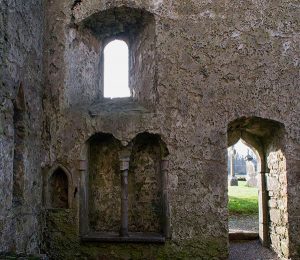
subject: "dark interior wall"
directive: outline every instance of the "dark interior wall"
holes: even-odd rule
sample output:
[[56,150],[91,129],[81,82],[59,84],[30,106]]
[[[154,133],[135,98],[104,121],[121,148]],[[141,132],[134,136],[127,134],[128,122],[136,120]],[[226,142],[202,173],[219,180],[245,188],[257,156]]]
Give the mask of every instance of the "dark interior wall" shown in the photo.
[[[0,252],[16,252],[35,253],[39,251],[40,235],[40,228],[39,217],[41,202],[41,184],[40,165],[42,113],[42,53],[43,11],[42,0],[35,1],[2,1],[0,7],[0,100],[0,199]],[[17,99],[22,91],[23,100]],[[21,106],[17,102],[24,102]]]
[[[158,256],[201,258],[226,257],[228,232],[227,217],[227,164],[226,153],[227,143],[226,132],[229,123],[244,116],[271,119],[284,124],[287,130],[287,139],[294,142],[289,148],[294,159],[298,158],[295,146],[300,143],[299,136],[299,63],[297,57],[299,50],[297,31],[299,24],[297,1],[282,2],[278,1],[203,1],[120,1],[116,0],[104,1],[77,1],[73,11],[70,1],[53,0],[48,2],[46,18],[47,24],[45,38],[47,45],[45,56],[47,67],[45,71],[48,92],[47,101],[53,106],[53,110],[47,109],[49,137],[45,140],[50,144],[44,147],[47,153],[42,163],[51,167],[57,160],[70,168],[70,172],[75,176],[82,174],[77,165],[80,158],[80,149],[89,137],[98,132],[111,133],[126,144],[139,133],[146,131],[162,135],[170,150],[170,168],[168,172],[169,182],[168,190],[171,215],[171,238],[165,246],[100,244],[79,244],[78,248],[67,252],[65,247],[55,252],[98,257],[120,255],[124,258],[154,257]],[[157,72],[156,77],[158,98],[155,104],[155,113],[139,109],[122,111],[120,103],[117,112],[105,105],[99,107],[98,112],[90,116],[88,108],[64,110],[64,95],[67,64],[65,60],[65,50],[69,42],[66,38],[72,19],[78,24],[88,17],[121,5],[148,10],[155,15],[155,32],[156,66]],[[295,174],[290,178],[292,198],[299,198],[297,184],[293,180],[298,176],[295,163],[289,163]],[[288,211],[294,212],[293,225],[299,226],[299,216],[295,203],[289,204]],[[293,251],[299,244],[299,237],[296,230],[290,230],[293,234]],[[62,228],[61,234],[68,230],[68,226]],[[77,231],[79,227],[75,222],[73,229]],[[74,209],[75,215],[78,210],[78,203]],[[75,235],[74,240],[79,241],[80,237]],[[53,239],[54,246],[58,240]],[[66,244],[72,244],[65,239]],[[290,253],[285,251],[286,257]]]

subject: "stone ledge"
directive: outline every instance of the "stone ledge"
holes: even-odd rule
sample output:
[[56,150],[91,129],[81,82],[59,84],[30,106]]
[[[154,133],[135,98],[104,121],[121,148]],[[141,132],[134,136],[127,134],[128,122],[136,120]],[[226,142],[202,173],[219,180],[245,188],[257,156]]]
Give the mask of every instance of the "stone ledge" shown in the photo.
[[131,232],[128,237],[121,237],[120,238],[119,233],[111,232],[91,232],[89,233],[81,236],[81,241],[84,242],[107,242],[128,243],[165,243],[165,237],[158,233],[147,233]]
[[141,114],[152,113],[149,110],[141,105],[136,101],[135,101],[131,98],[119,98],[109,99],[107,98],[102,100],[91,105],[88,109],[89,115],[92,117],[98,116],[102,114],[110,114],[114,113],[121,114],[127,114],[132,113],[137,114]]
[[229,235],[229,241],[248,240],[255,240],[259,239],[259,234],[256,232],[240,231],[238,232],[230,232]]

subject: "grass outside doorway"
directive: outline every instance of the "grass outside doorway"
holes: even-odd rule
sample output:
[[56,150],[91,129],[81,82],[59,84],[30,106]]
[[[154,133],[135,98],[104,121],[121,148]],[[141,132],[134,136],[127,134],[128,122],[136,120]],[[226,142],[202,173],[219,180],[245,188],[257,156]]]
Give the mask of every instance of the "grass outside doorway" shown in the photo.
[[246,186],[246,181],[239,181],[238,184],[240,186],[229,186],[228,188],[229,202],[228,201],[229,214],[238,215],[247,215],[258,214],[258,190],[257,188],[249,187]]

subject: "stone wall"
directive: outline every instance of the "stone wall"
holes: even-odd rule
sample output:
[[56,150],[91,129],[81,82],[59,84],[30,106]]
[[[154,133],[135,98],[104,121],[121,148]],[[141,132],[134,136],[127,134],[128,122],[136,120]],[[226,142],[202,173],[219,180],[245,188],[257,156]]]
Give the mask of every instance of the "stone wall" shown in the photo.
[[[276,144],[262,145],[270,171],[266,179],[270,197],[270,232],[271,244],[276,253],[288,257],[299,258],[300,246],[299,234],[300,226],[299,153],[300,149],[299,76],[299,5],[297,0],[283,1],[241,1],[147,0],[143,1],[127,0],[44,1],[44,14],[41,1],[0,1],[0,50],[1,67],[0,162],[0,251],[10,251],[36,253],[40,248],[53,259],[98,258],[145,259],[162,258],[177,258],[226,259],[228,255],[227,170],[227,142],[228,124],[240,118],[260,118],[277,121],[284,126],[285,134],[281,152]],[[97,133],[107,133],[113,135],[126,148],[138,134],[146,132],[159,135],[169,151],[169,160],[167,194],[170,213],[170,236],[164,244],[127,244],[81,242],[80,231],[82,220],[80,200],[85,194],[81,187],[86,177],[83,156],[88,139]],[[137,80],[133,81],[135,102],[130,99],[102,100],[101,49],[105,46],[85,24],[90,18],[118,8],[134,11],[138,10],[152,17],[141,32],[139,40],[134,47],[136,62],[132,72],[138,74]],[[45,223],[39,217],[42,198],[42,179],[41,170],[46,173],[56,165],[62,165],[70,175],[68,191],[69,209],[47,209]],[[15,101],[22,84],[24,91],[26,111],[21,114]],[[16,197],[25,198],[17,208],[13,203],[13,187],[18,191],[24,185],[23,193],[15,192]],[[130,12],[123,12],[121,17],[128,19]],[[147,175],[148,170],[138,167],[142,174]],[[146,156],[151,169],[156,164],[149,163],[151,156]],[[14,176],[18,181],[18,185],[13,185]],[[40,231],[41,225],[44,229],[42,239]],[[153,215],[144,214],[153,220]]]
[[287,192],[287,182],[286,159],[284,142],[285,138],[284,133],[279,129],[278,131],[274,131],[272,141],[266,145],[267,154],[266,181],[266,189],[268,193],[268,199],[269,197],[268,206],[270,223],[269,232],[271,246],[279,255],[283,257],[289,255],[288,236],[288,223]]
[[[54,50],[45,57],[46,63],[57,69],[46,71],[46,89],[50,93],[47,102],[47,130],[49,134],[44,147],[48,154],[43,163],[49,166],[57,162],[62,163],[72,174],[79,187],[84,175],[78,166],[82,150],[87,140],[96,133],[110,133],[125,146],[138,134],[144,132],[159,134],[169,150],[168,189],[171,238],[164,246],[141,245],[129,245],[119,246],[115,244],[105,245],[109,250],[103,250],[104,244],[81,243],[77,253],[86,256],[112,257],[116,256],[138,258],[142,249],[147,257],[172,256],[211,258],[215,257],[226,258],[227,254],[228,233],[227,220],[227,161],[226,156],[228,123],[242,117],[257,117],[275,120],[283,124],[287,130],[286,142],[299,127],[296,101],[299,96],[297,83],[299,78],[299,65],[296,57],[299,50],[297,43],[298,8],[294,0],[287,3],[248,1],[220,1],[212,3],[207,1],[100,1],[91,0],[78,2],[73,7],[71,3],[57,0],[47,4],[46,13],[47,24],[45,42],[46,49]],[[141,92],[141,97],[134,105],[128,100],[117,100],[90,105],[85,101],[70,108],[64,98],[65,82],[70,66],[66,60],[69,55],[68,46],[70,34],[79,35],[79,28],[83,21],[100,13],[121,6],[143,10],[154,16],[155,52],[140,56],[145,65],[149,61],[142,57],[154,57],[156,66],[155,81],[149,81],[151,90],[144,93],[155,93],[154,106],[146,106],[142,100],[150,96]],[[75,199],[74,210],[78,213],[79,201],[79,195]],[[273,246],[278,254],[282,254],[283,240],[279,247]],[[146,78],[149,69],[146,65],[140,72]],[[84,40],[76,36],[78,46],[85,44]],[[296,236],[288,236],[295,241],[289,244],[298,245]],[[294,138],[294,146],[299,145],[299,135]],[[76,95],[70,99],[81,101]],[[91,100],[95,101],[93,90]]]
[[269,212],[271,224],[270,227],[270,236],[272,243],[272,247],[281,255],[288,255],[288,232],[287,225],[288,221],[287,206],[287,197],[286,188],[283,188],[287,186],[286,177],[286,165],[285,156],[280,152],[274,152],[276,151],[270,153],[268,157],[268,167],[270,168],[270,172],[267,177],[267,186],[269,197]]
[[[100,87],[103,79],[103,74],[101,71],[101,54],[100,56],[101,45],[89,31],[80,32],[74,28],[70,28],[67,32],[67,38],[68,44],[66,44],[66,49],[64,54],[64,58],[66,63],[66,82],[63,87],[64,89],[63,95],[64,99],[64,106],[69,107],[92,102],[103,97],[103,88]],[[85,63],[85,67],[81,65]]]
[[288,182],[287,191],[288,196],[287,200],[288,216],[289,229],[288,233],[289,241],[288,245],[289,249],[289,253],[291,257],[296,259],[299,258],[300,252],[299,239],[300,225],[299,221],[300,211],[300,198],[299,196],[300,188],[298,184],[299,182],[299,175],[300,165],[299,156],[300,152],[299,137],[300,130],[296,128],[294,129],[290,129],[289,138],[286,144],[286,159],[287,163],[286,167],[287,175],[287,184]]
[[38,253],[41,240],[41,217],[40,219],[42,185],[41,170],[40,166],[41,158],[42,107],[42,50],[43,14],[42,1],[5,1],[0,1],[0,133],[0,234],[0,252],[11,252],[33,254]]

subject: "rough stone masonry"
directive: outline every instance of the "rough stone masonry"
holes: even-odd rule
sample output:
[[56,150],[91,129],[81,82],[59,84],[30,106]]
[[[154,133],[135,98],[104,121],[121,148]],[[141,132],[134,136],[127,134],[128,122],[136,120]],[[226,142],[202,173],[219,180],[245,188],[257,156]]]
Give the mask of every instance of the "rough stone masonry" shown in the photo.
[[[269,1],[259,0],[71,0],[0,0],[0,251],[1,255],[47,257],[51,259],[228,259],[227,163],[227,147],[242,139],[256,150],[260,158],[259,189],[259,232],[261,243],[270,248],[283,259],[300,259],[300,44],[300,6],[298,0]],[[129,76],[130,98],[109,99],[103,98],[103,49],[113,39],[123,39],[129,46]]]

